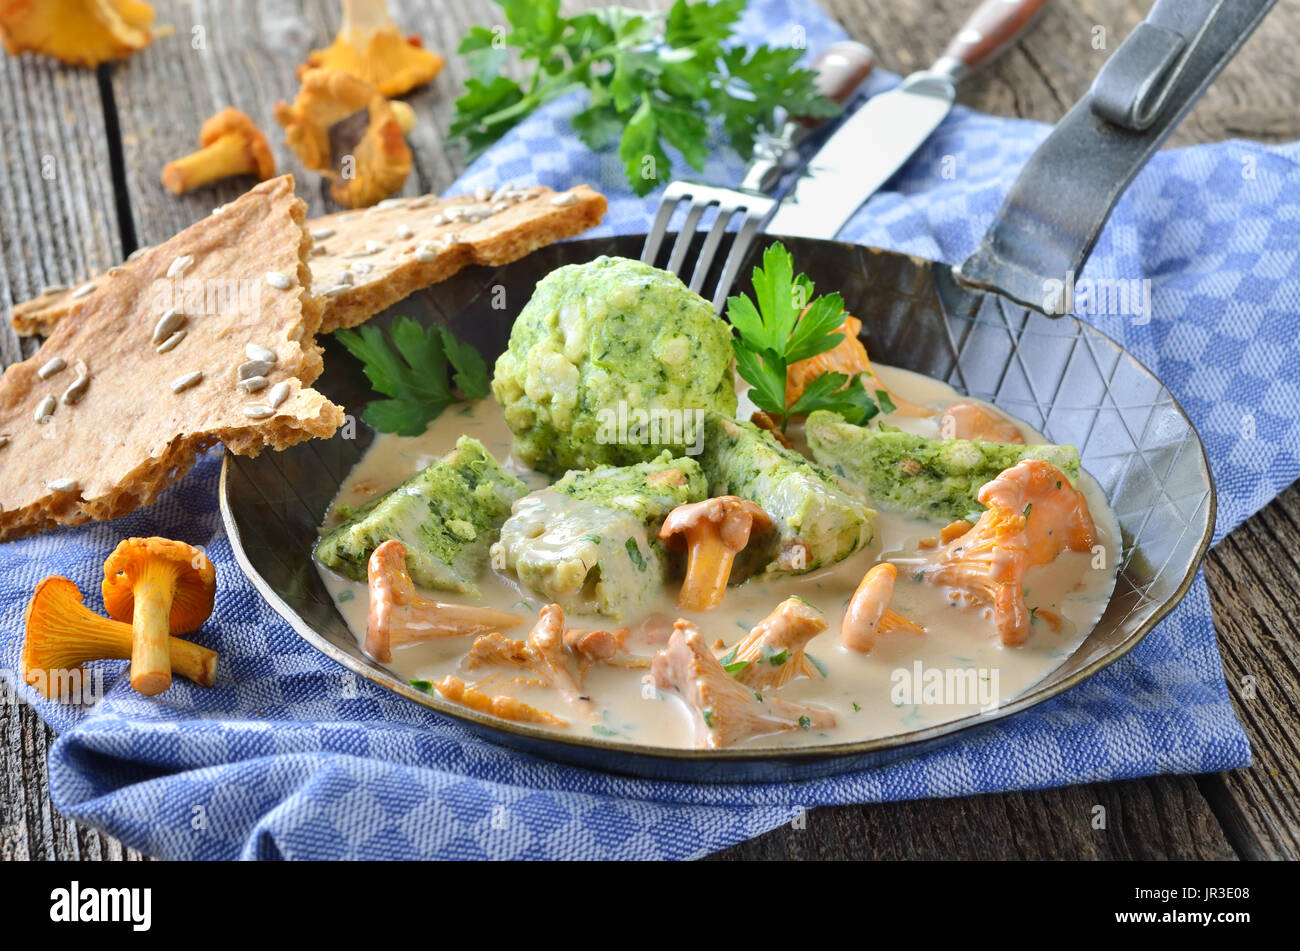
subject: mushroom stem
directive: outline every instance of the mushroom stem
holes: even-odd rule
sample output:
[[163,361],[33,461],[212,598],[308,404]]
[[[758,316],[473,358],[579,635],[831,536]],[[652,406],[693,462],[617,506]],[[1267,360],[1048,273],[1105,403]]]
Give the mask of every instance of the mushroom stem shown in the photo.
[[350,43],[362,49],[369,37],[378,31],[388,29],[395,30],[396,26],[388,13],[386,0],[342,0],[342,23],[340,32]]
[[[81,593],[74,583],[60,576],[50,576],[39,583],[27,608],[25,621],[26,631],[22,657],[24,681],[52,698],[50,687],[60,679],[52,674],[57,671],[71,671],[90,661],[105,659],[127,659],[133,656],[134,638],[131,625],[100,616],[83,605]],[[213,686],[219,658],[216,652],[184,640],[170,637],[169,651],[171,670],[202,686]]]
[[210,144],[188,155],[167,164],[162,171],[162,184],[174,194],[182,194],[209,183],[233,176],[258,173],[257,162],[248,149],[246,139],[237,133],[229,133],[219,137]]
[[132,688],[145,695],[153,696],[170,688],[172,667],[169,620],[175,591],[178,568],[175,562],[158,559],[148,559],[133,584],[134,610],[132,619],[133,641],[130,677]]
[[518,615],[489,608],[434,601],[423,601],[420,608],[427,613],[417,614],[413,611],[395,619],[389,630],[389,646],[399,646],[426,641],[435,638],[484,633],[518,626],[524,620]]
[[688,546],[688,563],[687,572],[677,600],[677,606],[687,610],[707,610],[716,606],[721,600],[730,576],[736,553],[730,549],[716,531],[703,531],[696,534]]
[[687,573],[677,601],[678,606],[687,610],[710,610],[722,602],[736,555],[747,546],[752,535],[768,531],[773,526],[770,517],[756,504],[734,496],[720,496],[698,502],[679,505],[669,513],[660,528],[657,538],[667,546],[679,548],[684,544],[688,554]]
[[401,130],[404,135],[409,135],[416,126],[416,117],[413,109],[409,104],[401,100],[393,99],[389,104]]
[[399,541],[390,539],[377,546],[368,561],[368,590],[370,599],[365,650],[371,657],[382,663],[391,662],[393,647],[422,642],[437,638],[480,634],[519,626],[525,619],[518,615],[489,608],[428,600],[418,595],[405,563],[406,547]]

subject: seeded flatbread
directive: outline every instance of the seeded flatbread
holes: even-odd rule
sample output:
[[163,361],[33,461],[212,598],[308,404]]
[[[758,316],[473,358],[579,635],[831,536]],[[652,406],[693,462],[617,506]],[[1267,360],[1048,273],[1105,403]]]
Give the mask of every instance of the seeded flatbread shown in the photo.
[[[485,190],[448,199],[426,196],[390,199],[364,210],[341,212],[308,221],[307,226],[317,242],[309,261],[314,291],[324,298],[321,332],[355,326],[419,289],[444,280],[470,264],[498,266],[520,258],[541,247],[577,235],[599,223],[607,207],[605,198],[585,185],[559,193],[543,186],[518,187],[504,186],[493,192]],[[90,293],[136,267],[131,261],[81,285],[51,289],[32,300],[15,306],[10,320],[18,335],[46,334]]]
[[[117,518],[150,501],[192,467],[197,455],[219,441],[238,454],[255,455],[265,447],[281,449],[312,437],[328,437],[343,423],[343,411],[308,386],[322,371],[321,353],[314,339],[320,324],[320,300],[311,294],[307,255],[312,243],[303,226],[307,206],[294,195],[291,175],[266,182],[142,256],[81,299],[73,318],[60,322],[35,356],[4,371],[0,388],[0,541],[62,525]],[[237,387],[241,371],[260,370],[264,380]]]

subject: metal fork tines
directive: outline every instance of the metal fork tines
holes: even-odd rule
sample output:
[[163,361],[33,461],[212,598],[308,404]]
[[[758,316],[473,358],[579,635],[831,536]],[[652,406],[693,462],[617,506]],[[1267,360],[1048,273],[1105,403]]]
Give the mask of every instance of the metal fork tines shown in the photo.
[[[712,297],[715,312],[721,312],[742,263],[756,235],[775,209],[777,202],[770,197],[754,192],[710,186],[684,181],[674,181],[667,186],[653,224],[647,236],[641,257],[642,262],[655,265],[670,221],[681,201],[689,202],[684,220],[670,252],[666,268],[683,279],[693,292],[704,294],[703,286],[712,266],[723,236],[733,218],[741,214],[740,223]],[[718,213],[707,233],[688,280],[684,269],[690,247],[705,212],[715,205]]]

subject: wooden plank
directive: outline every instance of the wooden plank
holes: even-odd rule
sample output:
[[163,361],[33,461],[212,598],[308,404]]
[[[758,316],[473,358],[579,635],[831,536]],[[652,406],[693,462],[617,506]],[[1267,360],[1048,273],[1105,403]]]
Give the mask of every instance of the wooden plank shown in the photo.
[[[1176,777],[948,799],[823,808],[808,813],[801,828],[796,821],[709,857],[724,860],[939,860],[961,858],[1000,860],[1223,860],[1237,857],[1191,777]],[[1100,817],[1105,828],[1095,827]]]
[[0,293],[4,316],[0,331],[0,364],[6,365],[35,351],[34,342],[21,346],[9,327],[8,314],[13,304],[37,295],[48,284],[71,284],[86,275],[100,271],[120,258],[121,249],[100,87],[94,72],[66,68],[32,56],[4,57],[0,61],[0,148],[6,159],[0,166]]
[[291,100],[298,86],[293,70],[323,31],[322,22],[333,3],[321,0],[301,4],[285,0],[260,3],[255,0],[166,0],[155,4],[159,23],[173,25],[176,34],[161,38],[111,72],[111,89],[121,131],[125,169],[125,191],[140,244],[151,244],[166,239],[247,190],[254,183],[250,176],[225,180],[183,196],[173,196],[160,185],[162,166],[194,150],[202,121],[229,105],[241,109],[263,130],[275,154],[278,171],[294,173],[298,192],[312,207],[312,214],[323,213],[325,206],[319,176],[307,173],[283,143],[282,131],[272,118],[272,107],[279,99]]
[[1255,762],[1250,768],[1204,778],[1202,785],[1238,851],[1246,858],[1300,858],[1300,679],[1300,643],[1296,636],[1300,605],[1300,560],[1295,543],[1300,534],[1300,485],[1295,485],[1211,552],[1206,568],[1226,679],[1237,712],[1251,739]]

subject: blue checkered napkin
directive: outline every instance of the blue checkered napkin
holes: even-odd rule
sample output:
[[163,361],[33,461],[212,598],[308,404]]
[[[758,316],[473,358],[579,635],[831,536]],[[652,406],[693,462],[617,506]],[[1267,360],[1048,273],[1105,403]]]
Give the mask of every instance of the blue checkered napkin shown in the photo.
[[[91,710],[50,705],[20,691],[62,735],[51,753],[51,791],[60,810],[150,853],[174,858],[501,857],[681,858],[701,855],[784,823],[809,806],[1020,789],[1175,772],[1213,771],[1247,765],[1250,751],[1224,687],[1204,583],[1199,578],[1182,605],[1124,659],[1052,702],[983,730],[968,740],[876,770],[797,784],[726,786],[655,783],[585,772],[516,754],[472,737],[458,725],[357,679],[313,650],[262,602],[235,566],[215,508],[219,458],[213,453],[157,504],[121,520],[0,546],[0,668],[18,669],[23,603],[40,577],[57,572],[73,578],[98,610],[98,566],[120,537],[159,534],[206,545],[220,574],[216,614],[198,640],[221,651],[223,676],[211,691],[180,682],[157,699],[140,697],[119,680],[124,664],[108,665],[109,690]],[[1206,443],[1220,489],[1219,537],[1300,475],[1296,416],[1300,284],[1300,147],[1230,143],[1161,152],[1121,201],[1085,272],[1093,277],[1146,275],[1153,281],[1154,318],[1148,323],[1102,317],[1096,321],[1164,379],[1194,419]],[[1046,132],[1044,126],[957,110],[911,163],[852,222],[846,234],[861,242],[956,262],[974,248],[1022,162]],[[560,100],[512,132],[469,171],[453,191],[514,180],[563,187],[588,181],[610,196],[611,212],[598,233],[644,231],[654,200],[631,197],[614,154],[589,155],[573,138],[565,122],[580,103]],[[746,40],[782,42],[801,26],[812,50],[842,35],[809,0],[754,0],[744,26]],[[734,183],[742,163],[717,148],[705,177]],[[954,155],[959,175],[943,178],[941,157]]]

